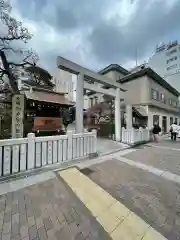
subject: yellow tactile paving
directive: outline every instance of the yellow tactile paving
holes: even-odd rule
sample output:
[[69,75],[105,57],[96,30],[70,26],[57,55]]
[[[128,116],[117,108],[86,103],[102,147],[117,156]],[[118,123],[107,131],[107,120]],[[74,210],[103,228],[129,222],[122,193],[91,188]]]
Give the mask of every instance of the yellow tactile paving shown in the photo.
[[116,216],[117,217],[121,220],[123,220],[132,212],[122,204],[120,202],[116,201],[115,204],[114,204],[111,206],[110,207],[111,210]]
[[95,216],[97,221],[101,224],[104,229],[108,232],[113,240],[165,240],[165,238],[134,213],[127,208],[122,204],[115,199],[108,193],[103,189],[87,177],[80,172],[76,167],[57,172],[66,182],[71,188],[77,196],[91,212],[93,216]]
[[136,239],[142,239],[150,226],[144,221],[135,214],[132,211],[124,220],[120,226],[120,228],[122,231],[122,232],[126,230],[127,231],[131,233],[134,237]]
[[138,240],[141,238],[136,238],[133,233],[128,230],[129,229],[122,227],[120,224],[111,234],[111,238],[114,240]]
[[161,234],[156,231],[151,227],[150,227],[147,232],[146,231],[144,238],[143,236],[143,240],[153,240],[151,239],[165,240],[165,239]]
[[115,214],[114,215],[110,209],[107,209],[103,212],[96,218],[98,222],[102,225],[105,230],[109,233],[113,232],[113,230],[115,230],[117,226],[121,223],[121,220],[117,218]]
[[97,217],[98,216],[108,208],[107,205],[106,205],[103,203],[99,201],[97,200],[99,199],[92,199],[90,202],[89,200],[86,202],[84,202],[85,206],[90,210],[95,217]]

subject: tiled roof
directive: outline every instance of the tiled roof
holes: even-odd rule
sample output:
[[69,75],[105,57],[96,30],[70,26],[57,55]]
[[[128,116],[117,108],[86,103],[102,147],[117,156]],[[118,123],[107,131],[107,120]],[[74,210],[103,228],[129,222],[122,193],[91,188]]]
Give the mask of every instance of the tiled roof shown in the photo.
[[98,73],[103,75],[104,74],[108,73],[109,71],[113,71],[114,70],[118,72],[123,73],[125,75],[129,74],[129,71],[125,69],[121,66],[117,64],[111,64],[109,65],[103,69],[98,72]]
[[66,97],[62,94],[55,93],[42,91],[35,91],[29,92],[31,91],[26,91],[25,94],[26,98],[32,100],[34,100],[42,102],[46,102],[58,104],[62,105],[73,106],[74,104],[74,103],[65,98]]

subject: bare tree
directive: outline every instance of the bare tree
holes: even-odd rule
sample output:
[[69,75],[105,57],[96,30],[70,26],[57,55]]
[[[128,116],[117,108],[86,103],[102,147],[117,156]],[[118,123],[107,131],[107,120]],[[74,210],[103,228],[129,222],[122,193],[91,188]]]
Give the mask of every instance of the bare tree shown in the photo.
[[103,119],[109,118],[110,120],[111,111],[111,107],[109,103],[104,101],[99,103],[98,103],[94,105],[86,111],[90,114],[95,115],[96,115],[96,119],[97,123],[101,123],[99,122]]
[[[12,73],[17,73],[18,69],[22,68],[29,65],[34,65],[38,59],[37,54],[34,53],[32,49],[27,49],[23,47],[23,44],[25,44],[32,38],[32,34],[30,33],[29,32],[27,28],[23,26],[22,22],[19,21],[14,18],[11,14],[11,7],[8,0],[0,0],[0,51],[3,51],[8,59],[8,63],[9,67],[12,71]],[[0,71],[0,79],[4,82],[6,82],[5,77],[7,74],[7,72],[1,64]]]
[[46,70],[36,65],[37,66],[30,66],[26,67],[27,76],[31,77],[29,78],[31,79],[38,85],[46,85],[50,87],[52,87],[55,85],[52,82],[52,77],[50,73]]
[[[0,136],[2,138],[9,136],[11,127],[11,104],[12,94],[13,88],[12,83],[16,82],[17,78],[20,77],[20,73],[25,67],[35,65],[38,59],[37,54],[34,53],[32,49],[26,49],[25,46],[28,41],[32,38],[32,34],[30,34],[27,28],[23,26],[22,22],[18,21],[12,16],[11,7],[8,0],[0,0],[0,54],[1,58],[0,65],[0,119],[1,123]],[[5,129],[4,131],[1,129]]]

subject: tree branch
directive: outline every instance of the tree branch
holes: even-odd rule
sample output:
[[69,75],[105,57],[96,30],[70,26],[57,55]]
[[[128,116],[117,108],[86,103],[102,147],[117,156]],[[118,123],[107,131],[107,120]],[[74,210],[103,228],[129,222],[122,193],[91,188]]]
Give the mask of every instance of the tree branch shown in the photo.
[[1,70],[0,79],[2,79],[5,73],[5,70],[1,69],[3,70]]
[[20,63],[9,62],[9,65],[12,65],[18,67],[23,67],[27,65],[29,65],[33,66],[33,64],[27,61],[26,62]]
[[22,34],[21,36],[18,36],[14,37],[16,36],[8,37],[0,37],[0,40],[4,42],[5,41],[19,40],[22,40],[23,38]]
[[16,50],[11,47],[5,47],[5,46],[1,48],[0,51],[9,50],[14,51],[12,52],[17,52],[19,50]]
[[19,53],[24,54],[22,53],[27,54],[25,58],[19,63],[11,62],[9,62],[9,65],[19,67],[31,66],[35,66],[36,61],[37,63],[38,58],[37,54],[32,51],[33,50],[29,51],[29,49],[27,52],[22,50],[19,51],[21,52]]
[[[23,68],[27,66],[34,66],[37,60],[38,60],[38,56],[30,49],[31,50],[28,50],[21,48],[22,45],[19,45],[20,47],[16,47],[20,42],[27,43],[27,41],[31,39],[32,35],[28,30],[27,28],[23,26],[22,22],[21,22],[14,18],[11,14],[11,7],[8,0],[0,0],[0,20],[1,24],[0,43],[0,52],[2,53],[3,52],[6,58],[6,67],[2,68],[0,68],[0,80],[2,80],[1,87],[1,91],[4,91],[3,87],[5,86],[5,81],[3,81],[4,76],[7,76],[9,79],[9,84],[12,88],[13,90],[13,86],[17,85],[17,82],[16,82],[19,72],[23,71]],[[14,45],[14,43],[15,42],[18,44]],[[16,59],[15,61],[14,63],[14,59]]]

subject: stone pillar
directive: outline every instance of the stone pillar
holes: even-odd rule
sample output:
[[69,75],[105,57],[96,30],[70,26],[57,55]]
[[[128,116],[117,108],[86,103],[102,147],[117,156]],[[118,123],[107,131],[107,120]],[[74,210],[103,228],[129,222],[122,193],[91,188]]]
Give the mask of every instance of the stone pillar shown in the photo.
[[148,107],[147,115],[148,117],[148,124],[147,125],[149,130],[151,130],[153,127],[153,114],[151,110],[152,109]]
[[83,115],[84,99],[84,75],[80,73],[77,75],[76,92],[76,133],[82,133],[84,132],[83,121]]
[[36,168],[35,167],[35,134],[33,133],[29,133],[27,137],[28,137],[28,143],[27,147],[28,145],[27,152],[27,161],[28,159],[27,166],[28,170]]
[[2,116],[0,116],[0,133],[2,133]]
[[126,128],[128,129],[132,129],[132,105],[128,105],[130,104],[126,105]]
[[24,128],[24,123],[23,125],[24,119],[24,95],[22,94],[15,94],[12,98],[12,138],[23,138]]
[[170,128],[170,116],[168,114],[167,119],[167,132],[169,132]]
[[173,121],[171,122],[174,123],[175,121],[175,116],[172,116]]
[[159,125],[161,128],[162,130],[162,121],[163,119],[161,114],[159,117]]
[[180,122],[180,118],[178,116],[177,118],[178,118],[177,123],[179,126]]
[[67,131],[68,141],[68,160],[72,160],[73,152],[73,131]]
[[116,90],[115,105],[115,137],[116,141],[121,141],[121,114],[120,99],[120,90],[118,87]]

